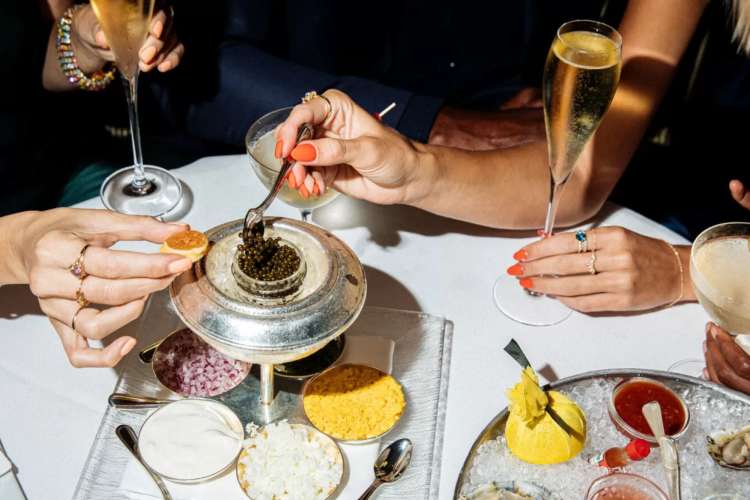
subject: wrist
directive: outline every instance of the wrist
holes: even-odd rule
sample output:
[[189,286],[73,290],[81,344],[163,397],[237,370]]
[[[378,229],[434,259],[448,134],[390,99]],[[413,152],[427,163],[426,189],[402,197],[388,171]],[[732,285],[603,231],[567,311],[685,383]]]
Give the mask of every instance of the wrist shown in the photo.
[[407,173],[405,181],[405,190],[403,203],[407,205],[423,208],[426,200],[430,199],[434,196],[435,186],[439,178],[440,165],[435,150],[429,146],[424,144],[412,141],[413,153],[407,160],[405,167]]
[[88,75],[100,70],[103,68],[107,61],[99,55],[96,49],[81,36],[81,26],[86,23],[82,23],[82,17],[87,14],[84,8],[79,8],[74,11],[71,17],[71,44],[76,57],[77,63],[82,72]]
[[26,242],[29,228],[42,212],[29,211],[0,217],[0,284],[25,284],[29,282],[24,256],[28,250]]
[[683,301],[697,301],[697,297],[694,290],[690,271],[691,245],[681,245],[676,247],[682,263],[684,271],[684,280],[685,280]]

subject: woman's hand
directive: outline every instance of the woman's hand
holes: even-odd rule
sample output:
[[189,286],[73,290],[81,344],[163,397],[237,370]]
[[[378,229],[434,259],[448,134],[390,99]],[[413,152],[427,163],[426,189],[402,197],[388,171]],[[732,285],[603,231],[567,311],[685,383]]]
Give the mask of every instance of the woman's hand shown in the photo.
[[[403,203],[424,195],[430,183],[415,182],[417,171],[417,157],[420,153],[419,146],[393,130],[383,125],[344,93],[336,90],[328,90],[323,94],[326,99],[316,97],[307,103],[296,106],[288,118],[277,130],[276,158],[291,156],[297,162],[288,181],[291,187],[298,190],[303,197],[320,196],[329,186],[351,196],[382,204]],[[297,131],[304,122],[315,125],[318,138],[296,144]]]
[[728,333],[713,323],[708,323],[706,327],[706,340],[704,344],[704,353],[708,378],[717,383],[723,384],[733,389],[750,394],[750,357],[735,341]]
[[[56,209],[45,212],[30,213],[16,233],[16,243],[13,247],[19,274],[15,281],[27,283],[39,301],[42,311],[48,316],[59,336],[71,364],[76,367],[95,366],[113,366],[134,347],[136,341],[131,337],[121,337],[102,349],[90,348],[88,339],[100,340],[138,317],[141,313],[148,295],[168,286],[177,275],[191,267],[191,261],[180,256],[156,253],[151,254],[114,250],[108,248],[120,240],[144,240],[159,244],[174,233],[188,228],[182,224],[167,224],[148,217],[127,216],[103,210]],[[86,245],[90,245],[83,255],[83,268],[87,276],[81,281],[70,269]],[[82,308],[76,300],[79,287],[86,300],[104,307],[97,308],[87,305]],[[75,331],[71,324],[75,317]]]
[[[147,39],[139,52],[140,59],[139,64],[141,70],[145,72],[151,71],[155,67],[161,72],[166,72],[178,66],[184,52],[184,46],[178,40],[172,16],[164,10],[160,10],[153,15]],[[73,21],[73,41],[79,66],[84,73],[89,74],[99,69],[108,61],[114,61],[114,55],[107,41],[104,33],[90,5],[86,5],[76,11]]]
[[[683,263],[683,277],[674,253],[666,242],[640,235],[621,227],[596,228],[586,232],[589,252],[578,253],[579,245],[574,232],[561,233],[535,242],[519,250],[513,257],[519,261],[507,270],[509,274],[519,278],[519,285],[533,291],[554,296],[569,307],[584,312],[645,310],[669,304],[679,297],[682,289],[685,299],[693,298],[688,274],[689,247],[676,247]],[[594,264],[596,274],[589,273],[593,250],[596,256]]]

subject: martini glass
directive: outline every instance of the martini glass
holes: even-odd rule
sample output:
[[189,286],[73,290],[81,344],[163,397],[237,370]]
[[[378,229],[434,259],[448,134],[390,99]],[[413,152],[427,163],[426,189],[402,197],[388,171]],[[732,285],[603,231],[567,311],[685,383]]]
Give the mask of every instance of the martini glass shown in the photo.
[[127,101],[134,165],[116,171],[104,180],[100,190],[100,196],[105,207],[121,213],[159,217],[166,214],[176,207],[182,197],[182,188],[179,180],[163,168],[143,164],[137,106],[139,70],[139,52],[148,35],[154,6],[154,0],[91,0],[91,4],[115,56],[115,60],[124,84]]
[[[581,154],[595,132],[609,107],[619,82],[621,63],[621,36],[614,28],[597,21],[578,20],[565,23],[559,28],[548,53],[543,75],[543,91],[544,111],[549,158],[550,182],[550,194],[544,230],[544,234],[551,235],[554,228],[555,218],[562,190],[570,177]],[[571,313],[570,309],[552,298],[537,294],[526,293],[513,276],[502,276],[495,284],[493,292],[495,303],[504,314],[515,321],[532,326],[549,326],[565,320]]]
[[[269,113],[260,118],[251,126],[246,135],[245,143],[250,162],[254,172],[264,185],[270,190],[273,186],[281,166],[281,160],[274,157],[276,140],[275,135],[276,128],[285,121],[293,108],[287,107]],[[306,198],[297,190],[285,183],[278,194],[278,198],[293,207],[297,208],[300,212],[301,219],[305,222],[310,222],[313,210],[329,203],[335,199],[339,193],[328,187],[323,195],[317,196],[311,194]]]

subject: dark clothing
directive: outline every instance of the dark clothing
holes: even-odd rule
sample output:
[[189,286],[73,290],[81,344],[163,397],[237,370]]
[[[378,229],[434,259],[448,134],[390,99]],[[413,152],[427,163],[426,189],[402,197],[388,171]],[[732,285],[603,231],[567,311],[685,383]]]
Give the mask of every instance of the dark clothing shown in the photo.
[[[220,28],[218,53],[206,52],[202,64],[192,63],[191,77],[183,88],[190,90],[187,126],[197,136],[240,146],[251,123],[269,111],[298,103],[306,91],[337,88],[348,93],[369,112],[378,112],[394,101],[398,106],[384,119],[387,124],[420,141],[426,141],[438,110],[445,104],[471,108],[495,109],[523,86],[538,83],[549,44],[560,22],[578,17],[598,18],[601,0],[578,1],[560,8],[542,0],[468,3],[444,0],[388,0],[366,4],[344,0],[321,1],[269,0],[229,0],[226,11],[212,16]],[[195,86],[202,83],[207,90],[196,100]],[[188,51],[197,44],[186,38]],[[200,27],[205,32],[207,20],[203,16]],[[192,30],[180,28],[190,38]],[[205,36],[195,42],[206,42]]]
[[[0,109],[0,216],[27,209],[44,209],[56,206],[65,185],[76,172],[93,163],[112,170],[133,163],[129,136],[114,138],[104,127],[128,129],[127,112],[122,86],[118,80],[102,92],[85,92],[76,90],[56,93],[45,91],[42,85],[42,73],[50,31],[54,24],[45,2],[33,0],[2,0],[0,4],[0,79],[4,97]],[[173,123],[166,121],[167,114],[158,111],[168,102],[150,93],[149,81],[167,78],[163,75],[145,75],[141,77],[140,106],[144,153],[147,162],[169,168],[182,165],[207,154],[224,152],[221,148],[207,148],[193,138],[189,142],[173,130]],[[99,195],[95,186],[82,195],[87,197]],[[73,198],[68,195],[67,202],[83,201],[81,197]]]
[[[750,61],[732,39],[732,19],[724,2],[713,2],[704,19],[705,31],[695,37],[694,44],[697,48],[707,32],[705,55],[690,91],[685,87],[691,76],[685,71],[670,91],[670,98],[663,108],[661,116],[670,131],[668,147],[645,142],[626,171],[613,196],[614,200],[673,228],[691,240],[708,227],[723,222],[750,220],[750,213],[734,201],[728,189],[730,180],[739,179],[750,189],[750,159],[746,142],[749,138],[747,124],[750,113]],[[697,49],[682,59],[692,67]]]

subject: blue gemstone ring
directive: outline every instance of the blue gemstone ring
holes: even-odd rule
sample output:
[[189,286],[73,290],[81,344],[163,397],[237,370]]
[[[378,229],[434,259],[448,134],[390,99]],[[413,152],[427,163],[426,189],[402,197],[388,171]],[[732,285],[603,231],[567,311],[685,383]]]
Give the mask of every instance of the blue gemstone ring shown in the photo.
[[575,235],[578,245],[578,253],[583,253],[588,251],[588,241],[587,236],[585,231],[580,230],[575,233]]

